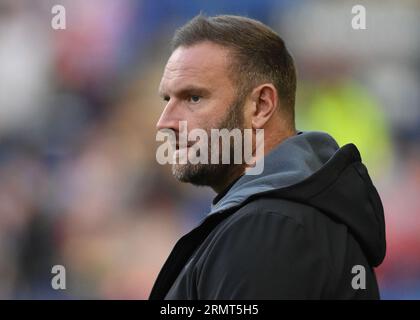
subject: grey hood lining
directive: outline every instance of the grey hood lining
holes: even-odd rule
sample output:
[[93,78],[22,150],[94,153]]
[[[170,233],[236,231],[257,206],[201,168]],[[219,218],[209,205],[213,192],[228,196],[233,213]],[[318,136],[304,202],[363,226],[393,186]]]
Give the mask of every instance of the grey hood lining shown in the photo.
[[259,175],[243,175],[218,202],[212,205],[210,214],[225,210],[235,206],[239,205],[253,195],[290,186],[302,181],[321,169],[324,165],[337,151],[339,147],[336,141],[327,133],[314,131],[301,132],[286,139],[264,157],[264,171]]

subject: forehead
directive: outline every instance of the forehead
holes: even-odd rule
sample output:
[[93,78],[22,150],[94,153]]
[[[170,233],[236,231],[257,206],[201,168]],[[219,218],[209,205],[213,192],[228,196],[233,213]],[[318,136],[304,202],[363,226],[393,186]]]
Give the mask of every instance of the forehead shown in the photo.
[[223,47],[219,45],[208,42],[204,42],[188,47],[179,47],[173,52],[168,61],[163,74],[159,90],[162,92],[168,92],[180,90],[185,86],[204,86],[206,87],[230,85],[228,65],[229,67],[229,49]]

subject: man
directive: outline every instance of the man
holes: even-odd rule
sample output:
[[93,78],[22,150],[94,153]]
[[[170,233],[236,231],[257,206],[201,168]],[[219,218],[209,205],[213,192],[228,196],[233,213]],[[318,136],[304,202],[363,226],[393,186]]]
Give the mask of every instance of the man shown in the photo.
[[[281,38],[264,24],[251,19],[235,16],[204,17],[200,15],[178,30],[173,39],[173,50],[165,68],[159,90],[166,104],[157,126],[158,130],[172,130],[179,139],[181,121],[186,121],[190,130],[200,128],[206,130],[228,128],[251,129],[254,133],[259,129],[264,129],[264,171],[258,175],[247,175],[249,167],[246,163],[173,164],[173,174],[179,181],[212,187],[218,194],[206,219],[196,228],[179,240],[162,269],[151,292],[150,299],[379,299],[378,287],[373,268],[381,263],[385,255],[385,234],[383,210],[380,199],[355,146],[351,144],[339,147],[332,137],[323,132],[296,132],[294,121],[294,106],[296,86],[296,76],[293,61]],[[184,149],[177,141],[176,148],[178,153],[193,148],[190,142]]]

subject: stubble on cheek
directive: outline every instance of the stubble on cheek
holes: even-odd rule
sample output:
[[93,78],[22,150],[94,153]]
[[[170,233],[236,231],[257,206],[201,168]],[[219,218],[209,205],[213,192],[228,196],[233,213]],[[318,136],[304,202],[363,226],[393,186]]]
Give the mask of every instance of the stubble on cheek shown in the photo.
[[[211,129],[226,129],[231,130],[235,128],[243,129],[242,102],[238,99],[227,111],[223,119],[216,124],[208,125],[203,129],[207,132],[207,151],[208,159],[207,164],[200,163],[196,164],[191,164],[188,160],[186,164],[180,164],[177,160],[172,166],[172,172],[174,177],[181,182],[188,182],[197,185],[204,185],[211,186],[220,183],[220,181],[227,178],[235,170],[235,166],[233,163],[233,152],[231,155],[231,164],[222,164],[222,155],[220,147],[219,150],[219,162],[211,164],[212,152],[212,144],[216,143],[211,140]],[[204,143],[202,140],[197,143]],[[219,148],[221,145],[219,140],[219,142]]]

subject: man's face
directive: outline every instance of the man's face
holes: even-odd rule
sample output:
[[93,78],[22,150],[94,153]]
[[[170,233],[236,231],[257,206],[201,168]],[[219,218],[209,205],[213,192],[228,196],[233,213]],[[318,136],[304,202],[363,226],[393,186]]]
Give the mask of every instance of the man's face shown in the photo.
[[[234,128],[243,128],[243,101],[237,96],[237,92],[229,73],[230,58],[228,49],[209,42],[204,42],[188,47],[179,47],[173,52],[166,65],[159,90],[161,96],[166,101],[166,105],[157,124],[157,130],[168,129],[174,130],[178,138],[180,121],[187,121],[188,131],[199,128],[207,131],[210,138],[210,130],[226,128],[230,130]],[[201,185],[217,186],[236,170],[240,170],[238,166],[226,164],[207,164],[173,164],[173,175],[181,181]],[[209,158],[211,144],[208,140],[209,152]],[[188,142],[190,147],[194,142]]]

